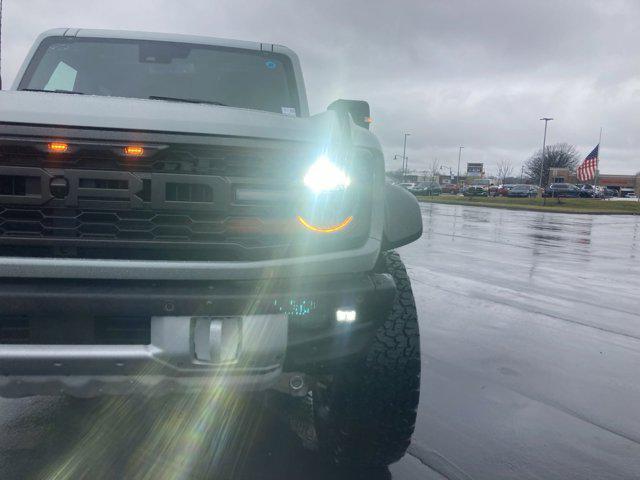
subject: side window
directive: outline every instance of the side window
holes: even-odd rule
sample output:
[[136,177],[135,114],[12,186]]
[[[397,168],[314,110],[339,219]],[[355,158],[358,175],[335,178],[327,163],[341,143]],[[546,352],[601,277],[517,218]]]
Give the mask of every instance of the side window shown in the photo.
[[78,71],[62,61],[60,61],[52,73],[48,81],[44,87],[44,90],[64,90],[73,91],[75,84]]

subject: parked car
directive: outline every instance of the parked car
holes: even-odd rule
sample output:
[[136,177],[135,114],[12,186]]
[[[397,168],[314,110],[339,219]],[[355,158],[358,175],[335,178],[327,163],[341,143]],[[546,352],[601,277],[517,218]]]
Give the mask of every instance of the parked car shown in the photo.
[[445,184],[441,186],[442,192],[442,193],[451,194],[458,194],[460,191],[460,186],[456,184]]
[[484,197],[488,196],[488,191],[482,186],[469,186],[463,191],[464,196],[469,196],[471,197],[476,196],[480,196]]
[[589,184],[577,184],[576,186],[580,191],[580,197],[587,198],[604,198],[605,196],[602,187],[597,187],[593,185]]
[[517,185],[512,187],[509,191],[507,195],[508,197],[512,197],[529,198],[536,197],[538,192],[538,188],[532,185]]
[[593,197],[594,195],[594,190],[592,185],[586,184],[577,184],[574,186],[579,189],[581,198],[582,197]]
[[620,195],[619,194],[618,190],[606,187],[603,190],[603,194],[605,198],[617,197]]
[[437,183],[433,182],[425,182],[417,184],[415,187],[409,189],[409,191],[415,195],[424,196],[436,196],[442,194],[442,189]]
[[496,194],[498,196],[508,196],[509,191],[517,185],[513,184],[503,184],[498,186]]
[[633,192],[629,192],[624,195],[624,198],[638,199],[638,195],[637,194]]
[[578,198],[584,196],[586,196],[576,185],[567,183],[553,183],[548,186],[545,190],[544,195],[545,197],[564,198]]
[[417,183],[411,182],[406,182],[397,184],[399,186],[408,190],[410,190],[416,187],[417,185]]

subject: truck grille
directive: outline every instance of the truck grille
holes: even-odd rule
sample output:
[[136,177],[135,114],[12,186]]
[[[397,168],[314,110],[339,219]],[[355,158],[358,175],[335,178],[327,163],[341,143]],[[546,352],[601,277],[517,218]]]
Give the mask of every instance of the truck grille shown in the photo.
[[[130,159],[122,154],[122,144],[88,141],[69,142],[72,147],[67,154],[51,154],[46,151],[47,139],[0,137],[0,255],[76,258],[103,258],[181,260],[254,260],[278,258],[296,254],[295,244],[301,233],[295,233],[295,188],[313,156],[308,147],[286,145],[279,147],[247,147],[237,140],[238,145],[145,144],[145,157]],[[364,240],[367,226],[363,224],[361,229],[353,227],[348,235],[340,236],[340,247],[351,246]],[[335,248],[338,239],[324,239],[318,250]]]
[[309,148],[292,145],[278,148],[262,147],[227,146],[212,144],[203,145],[191,144],[154,144],[148,147],[149,156],[133,160],[118,154],[121,145],[86,142],[82,143],[78,149],[71,153],[58,155],[54,158],[41,148],[48,140],[35,141],[30,139],[26,142],[15,137],[0,138],[0,158],[10,159],[12,165],[40,167],[43,163],[65,168],[120,171],[134,170],[141,172],[213,175],[264,179],[278,177],[283,178],[295,175],[297,169],[303,168],[305,158],[312,154]]
[[[3,242],[2,251],[5,255],[27,251],[34,256],[53,256],[96,258],[185,259],[222,259],[259,258],[267,248],[272,254],[276,247],[286,248],[284,236],[266,231],[267,225],[264,221],[249,217],[229,217],[201,212],[173,212],[97,210],[0,207],[0,238]],[[274,226],[279,222],[273,221]]]

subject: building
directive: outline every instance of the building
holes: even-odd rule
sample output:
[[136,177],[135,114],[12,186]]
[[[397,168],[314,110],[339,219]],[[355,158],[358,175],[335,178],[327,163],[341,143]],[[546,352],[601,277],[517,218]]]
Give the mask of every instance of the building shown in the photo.
[[[640,192],[640,174],[630,175],[604,174],[598,174],[598,183],[599,186],[607,187],[619,191],[631,191]],[[551,168],[549,177],[550,183],[583,183],[578,180],[575,172],[571,172],[568,168]]]
[[452,179],[449,175],[444,175],[440,174],[433,176],[425,173],[421,174],[411,173],[406,175],[404,181],[413,183],[432,182],[437,183],[441,185],[452,183],[454,183]]
[[497,185],[499,183],[497,179],[493,178],[471,178],[470,177],[468,185],[489,187],[493,185]]
[[467,177],[476,177],[480,178],[484,177],[484,164],[482,163],[467,163]]

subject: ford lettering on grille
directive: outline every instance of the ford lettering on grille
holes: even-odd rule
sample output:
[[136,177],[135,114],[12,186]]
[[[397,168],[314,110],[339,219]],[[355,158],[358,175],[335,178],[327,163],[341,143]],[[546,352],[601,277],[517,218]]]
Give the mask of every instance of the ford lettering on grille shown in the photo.
[[0,169],[0,201],[4,204],[54,207],[107,209],[118,208],[163,210],[182,209],[218,212],[226,211],[229,205],[230,193],[229,183],[223,178],[215,176],[142,172],[86,170],[3,166]]

